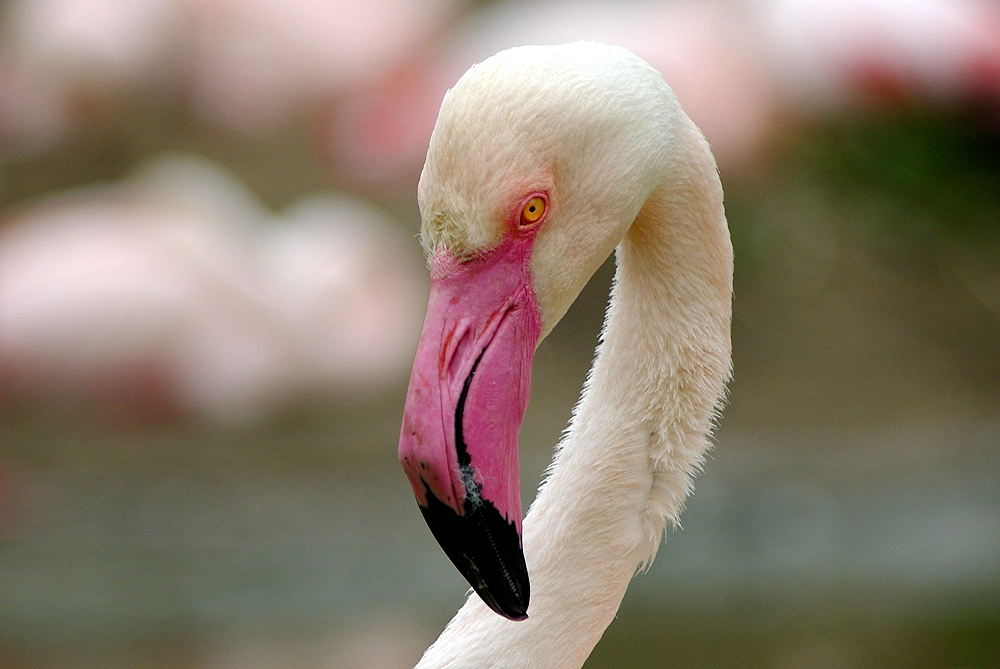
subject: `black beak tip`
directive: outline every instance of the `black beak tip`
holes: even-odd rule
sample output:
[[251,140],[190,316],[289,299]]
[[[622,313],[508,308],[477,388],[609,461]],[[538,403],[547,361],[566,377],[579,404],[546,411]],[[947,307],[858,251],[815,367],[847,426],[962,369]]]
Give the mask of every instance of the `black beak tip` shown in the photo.
[[419,507],[432,533],[448,556],[484,602],[496,613],[513,621],[526,620],[530,591],[530,586],[519,535],[514,523],[506,521],[491,503],[481,499],[475,504],[466,501],[464,515],[460,516],[450,507],[439,500],[427,489],[426,494],[428,505]]
[[[473,586],[483,601],[496,613],[512,621],[519,621],[527,619],[527,598],[521,598],[519,593],[497,593],[503,595],[497,598],[489,588],[477,588]],[[468,574],[463,573],[470,582],[472,582]]]

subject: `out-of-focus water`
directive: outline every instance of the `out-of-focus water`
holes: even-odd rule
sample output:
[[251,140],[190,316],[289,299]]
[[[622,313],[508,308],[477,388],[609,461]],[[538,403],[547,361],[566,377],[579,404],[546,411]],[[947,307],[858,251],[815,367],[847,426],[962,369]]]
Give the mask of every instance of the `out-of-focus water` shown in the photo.
[[[116,443],[101,460],[14,470],[13,485],[25,513],[6,526],[0,545],[0,625],[8,666],[88,666],[98,658],[127,657],[137,646],[179,644],[192,657],[184,666],[211,666],[222,646],[246,636],[328,644],[354,628],[392,636],[375,623],[390,617],[406,639],[402,653],[415,652],[462,601],[466,586],[427,533],[396,463],[377,455],[295,464],[265,453],[290,438],[322,448],[323,424],[240,437],[255,442],[249,458],[232,439],[222,449],[212,435],[191,431],[154,441],[159,455],[146,462],[138,456],[151,440],[108,438]],[[996,425],[981,425],[978,430],[944,425],[928,434],[888,431],[881,434],[739,434],[725,430],[684,517],[685,529],[670,534],[650,572],[637,576],[621,613],[588,666],[711,666],[716,660],[747,666],[903,667],[984,666],[997,635],[1000,610],[995,596],[1000,578],[1000,474]],[[946,433],[981,459],[944,469],[887,472],[895,467],[847,456],[834,465],[809,455],[826,450],[920,448]],[[62,445],[87,446],[78,436],[62,433]],[[951,652],[968,659],[964,665],[941,664]],[[159,666],[154,653],[127,666]],[[58,436],[38,430],[29,437],[43,441]],[[33,445],[13,439],[14,454]]]

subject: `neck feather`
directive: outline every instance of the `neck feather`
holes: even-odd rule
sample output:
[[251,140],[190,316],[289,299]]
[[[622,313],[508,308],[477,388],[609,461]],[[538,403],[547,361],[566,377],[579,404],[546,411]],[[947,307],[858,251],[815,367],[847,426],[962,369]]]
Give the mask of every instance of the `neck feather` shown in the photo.
[[707,145],[693,126],[681,138],[677,163],[650,197],[617,250],[618,267],[598,354],[568,431],[558,449],[548,477],[524,522],[524,548],[533,590],[528,620],[516,623],[500,619],[473,595],[417,667],[538,667],[568,669],[580,667],[613,618],[633,574],[652,559],[667,523],[676,521],[702,459],[730,370],[730,315],[732,255],[722,204],[721,186]]

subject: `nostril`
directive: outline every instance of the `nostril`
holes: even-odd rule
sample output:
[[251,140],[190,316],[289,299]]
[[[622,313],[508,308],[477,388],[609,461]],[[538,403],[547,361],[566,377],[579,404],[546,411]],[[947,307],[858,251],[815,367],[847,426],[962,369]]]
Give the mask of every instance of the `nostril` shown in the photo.
[[469,355],[469,349],[476,344],[472,330],[465,320],[457,322],[446,336],[442,346],[442,354],[441,367],[442,377],[451,380],[458,378],[463,378],[467,370],[462,369],[463,365],[468,363],[474,356]]

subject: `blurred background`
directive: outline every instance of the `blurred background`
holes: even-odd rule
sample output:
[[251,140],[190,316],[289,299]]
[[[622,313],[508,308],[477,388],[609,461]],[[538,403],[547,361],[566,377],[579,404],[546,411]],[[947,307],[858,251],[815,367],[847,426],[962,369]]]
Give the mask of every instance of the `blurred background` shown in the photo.
[[[1,0],[0,22],[0,669],[410,668],[464,599],[466,586],[426,530],[395,457],[400,412],[428,285],[417,243],[416,181],[440,98],[468,66],[509,45],[595,39],[629,46],[661,70],[712,144],[720,164],[736,253],[735,378],[714,449],[679,529],[669,535],[650,573],[638,576],[587,667],[933,668],[1000,668],[1000,4],[983,0]],[[524,502],[530,502],[590,364],[613,268],[609,260],[536,356],[532,402],[521,435]]]

